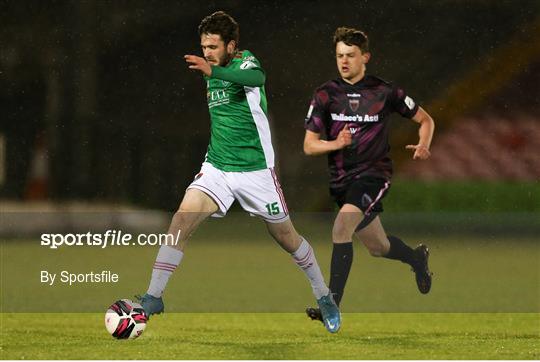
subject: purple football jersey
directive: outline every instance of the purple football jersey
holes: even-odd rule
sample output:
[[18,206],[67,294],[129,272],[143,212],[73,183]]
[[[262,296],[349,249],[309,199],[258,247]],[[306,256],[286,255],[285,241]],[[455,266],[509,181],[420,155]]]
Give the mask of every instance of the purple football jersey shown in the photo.
[[342,79],[332,80],[317,88],[313,97],[305,122],[305,128],[313,132],[320,133],[325,132],[327,140],[331,141],[336,139],[340,132],[347,124],[352,134],[352,144],[342,149],[328,154],[328,162],[331,179],[330,188],[341,188],[346,186],[353,180],[363,176],[372,176],[390,179],[392,175],[392,162],[389,156],[389,117],[391,113],[396,112],[407,118],[413,118],[419,107],[402,89],[373,76],[365,76],[362,80],[352,85]]

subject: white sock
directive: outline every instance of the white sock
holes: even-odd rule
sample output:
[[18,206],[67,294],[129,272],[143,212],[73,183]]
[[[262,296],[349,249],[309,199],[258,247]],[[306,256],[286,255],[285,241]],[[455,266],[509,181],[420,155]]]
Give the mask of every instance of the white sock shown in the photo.
[[302,242],[297,250],[291,254],[296,264],[303,270],[310,282],[316,299],[318,299],[329,294],[329,289],[326,285],[319,266],[315,257],[314,251],[308,242],[302,237]]
[[183,252],[181,251],[166,245],[162,245],[160,248],[154,264],[150,284],[147,293],[157,298],[161,297],[170,277],[183,258]]

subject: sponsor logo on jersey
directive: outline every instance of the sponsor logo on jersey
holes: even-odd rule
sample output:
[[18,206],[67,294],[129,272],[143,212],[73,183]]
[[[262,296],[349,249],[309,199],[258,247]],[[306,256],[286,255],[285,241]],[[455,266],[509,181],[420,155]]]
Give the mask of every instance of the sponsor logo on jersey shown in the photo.
[[222,104],[225,104],[229,103],[229,95],[225,89],[217,89],[219,90],[208,91],[207,94],[208,105],[210,109],[211,108]]
[[411,110],[415,107],[415,103],[413,99],[408,96],[406,96],[405,101],[404,99],[406,106],[407,104],[407,107]]
[[230,85],[231,83],[231,82],[223,80],[221,81],[222,83],[222,85],[226,87]]
[[207,93],[207,97],[209,101],[215,101],[224,99],[229,97],[228,93],[223,89],[218,89],[220,90],[216,90],[208,92]]
[[342,113],[338,114],[334,113],[331,113],[331,117],[333,121],[344,122],[366,122],[364,123],[373,122],[378,122],[379,118],[378,114],[376,114],[372,116],[365,114],[367,115],[351,115],[353,116],[346,115]]

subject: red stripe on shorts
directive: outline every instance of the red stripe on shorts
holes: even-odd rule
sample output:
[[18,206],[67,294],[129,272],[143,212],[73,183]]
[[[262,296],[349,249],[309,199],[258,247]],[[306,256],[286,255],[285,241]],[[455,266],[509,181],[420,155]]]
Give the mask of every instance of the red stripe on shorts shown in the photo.
[[277,193],[278,193],[281,203],[283,207],[285,215],[286,214],[288,214],[288,210],[283,193],[281,187],[281,186],[273,168],[270,168],[271,173],[273,178]]

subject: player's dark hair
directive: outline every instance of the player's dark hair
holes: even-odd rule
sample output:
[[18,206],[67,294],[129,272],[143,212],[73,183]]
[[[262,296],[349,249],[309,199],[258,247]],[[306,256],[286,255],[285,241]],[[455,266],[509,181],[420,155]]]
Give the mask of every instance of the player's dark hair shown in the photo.
[[333,39],[335,46],[338,42],[342,42],[349,46],[355,45],[359,47],[363,54],[364,53],[369,52],[369,43],[368,36],[362,31],[357,29],[344,27],[340,27],[336,29]]
[[239,26],[237,22],[229,15],[223,11],[217,11],[212,14],[205,17],[201,22],[198,28],[199,37],[203,34],[215,34],[220,35],[226,46],[230,41],[234,40],[237,47],[239,42]]

